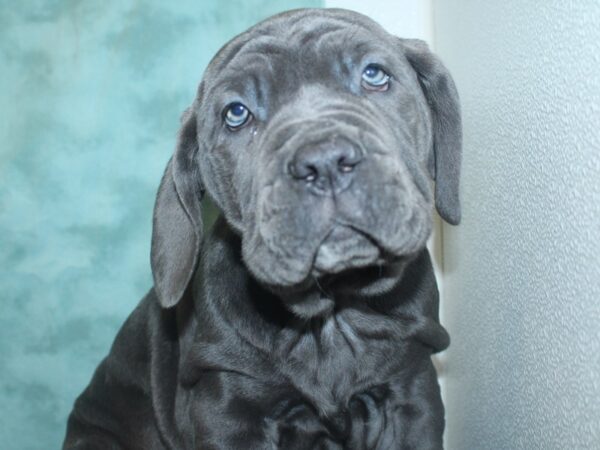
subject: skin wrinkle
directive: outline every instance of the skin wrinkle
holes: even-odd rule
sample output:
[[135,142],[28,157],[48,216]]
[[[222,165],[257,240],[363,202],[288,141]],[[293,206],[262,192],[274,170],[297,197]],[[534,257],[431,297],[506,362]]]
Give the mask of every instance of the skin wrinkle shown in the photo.
[[356,350],[351,338],[350,339],[347,335],[347,331],[340,325],[340,320],[337,315],[334,315],[333,318],[334,321],[336,326],[340,333],[343,337],[348,347],[350,348],[353,358],[356,358],[357,354],[357,350]]
[[[266,227],[260,227],[258,231],[264,242],[268,245],[270,249],[275,255],[282,254],[284,260],[289,256],[294,256],[294,246],[289,246],[289,241],[278,245],[272,239],[268,239],[265,235],[265,231]],[[279,213],[276,213],[270,216],[279,220],[283,212]],[[299,236],[298,240],[301,245],[303,242]],[[322,239],[323,241],[326,237],[326,234]],[[270,206],[266,201],[267,205],[265,206]]]
[[309,48],[312,46],[319,49],[322,40],[331,38],[330,34],[333,34],[346,31],[344,25],[338,25],[326,22],[324,24],[315,28],[307,34],[304,28],[291,32],[291,38],[299,39],[300,49]]
[[[267,33],[257,36],[252,36],[252,32],[247,32],[237,37],[241,42],[233,42],[223,47],[217,54],[209,64],[215,71],[220,72],[226,67],[233,63],[238,56],[245,50],[246,50],[250,53],[260,53],[260,45],[277,44],[278,40]],[[269,50],[278,53],[278,48],[275,46],[269,48]],[[285,47],[280,45],[279,50],[285,51]],[[248,49],[245,47],[254,47],[254,49]]]
[[[263,235],[263,239],[265,242],[269,242],[269,240],[268,239],[264,239],[264,233]],[[275,250],[276,251],[278,249],[275,249],[271,246],[270,245],[271,250]],[[281,247],[288,248],[289,248],[289,246],[284,245]],[[260,221],[259,220],[259,224],[261,224],[264,222]],[[278,136],[276,135],[278,134],[274,133],[275,136]],[[296,135],[299,136],[299,133]],[[260,228],[259,229],[260,231],[258,232],[261,232]],[[306,139],[305,137],[304,140]],[[335,108],[335,105],[334,106]],[[338,115],[339,117],[339,114]]]
[[[222,78],[219,83],[214,85],[212,89],[221,89],[225,90],[238,83],[244,83],[247,77],[252,76],[267,78],[278,75],[274,67],[277,60],[277,54],[284,55],[286,50],[269,47],[259,48],[248,54],[238,56],[235,65],[228,67],[229,75]],[[244,77],[240,78],[240,73],[244,73]]]

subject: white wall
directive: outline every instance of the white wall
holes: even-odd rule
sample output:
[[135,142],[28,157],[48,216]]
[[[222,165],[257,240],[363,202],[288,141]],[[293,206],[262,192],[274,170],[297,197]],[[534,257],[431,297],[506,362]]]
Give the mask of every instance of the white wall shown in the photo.
[[325,6],[329,8],[343,8],[353,10],[364,14],[372,18],[382,25],[386,30],[401,37],[424,39],[431,44],[433,36],[433,24],[432,19],[431,0],[325,0]]
[[600,2],[596,0],[562,1],[496,1],[442,0],[434,2],[435,48],[453,73],[461,96],[464,114],[463,224],[444,229],[445,309],[443,320],[453,338],[446,362],[447,449],[600,449]]

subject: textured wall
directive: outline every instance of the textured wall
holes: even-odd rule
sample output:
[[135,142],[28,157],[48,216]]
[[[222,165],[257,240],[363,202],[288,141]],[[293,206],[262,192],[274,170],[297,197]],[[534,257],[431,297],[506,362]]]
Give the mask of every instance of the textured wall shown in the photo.
[[320,6],[320,0],[148,1],[124,1],[120,2],[48,0],[2,3],[0,7],[0,239],[0,448],[21,450],[58,448],[63,438],[66,417],[74,399],[88,381],[96,365],[106,353],[117,329],[151,284],[149,257],[151,212],[161,173],[174,145],[179,116],[194,97],[196,85],[209,58],[226,40],[260,19],[281,10],[303,6]]
[[463,191],[464,221],[458,228],[444,228],[445,308],[444,321],[453,339],[447,355],[447,449],[483,449],[600,449],[600,3],[596,0],[564,1],[508,1],[484,2],[447,0],[434,2],[436,48],[453,72],[463,101],[465,141]]

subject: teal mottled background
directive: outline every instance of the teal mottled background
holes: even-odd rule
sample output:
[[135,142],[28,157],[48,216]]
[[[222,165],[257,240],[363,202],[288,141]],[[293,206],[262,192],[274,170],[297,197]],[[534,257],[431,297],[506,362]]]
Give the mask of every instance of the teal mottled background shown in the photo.
[[321,0],[174,1],[0,1],[0,446],[4,449],[59,449],[63,438],[66,418],[78,393],[84,388],[101,358],[106,354],[119,326],[151,285],[149,249],[153,201],[160,177],[174,144],[181,112],[192,102],[199,79],[210,57],[229,39],[260,19],[280,11],[303,6],[321,6]]

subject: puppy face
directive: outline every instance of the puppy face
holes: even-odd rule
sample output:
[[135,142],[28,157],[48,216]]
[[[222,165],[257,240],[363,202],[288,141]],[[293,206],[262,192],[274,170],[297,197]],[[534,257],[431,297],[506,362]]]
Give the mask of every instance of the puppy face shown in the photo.
[[[410,256],[424,247],[432,227],[432,206],[435,199],[431,184],[436,172],[444,173],[434,148],[440,115],[433,104],[438,96],[453,109],[459,124],[456,139],[460,140],[460,122],[455,89],[444,69],[420,41],[401,41],[364,16],[344,10],[298,10],[268,19],[228,42],[211,61],[199,89],[196,101],[188,112],[174,163],[187,167],[173,174],[175,178],[193,175],[210,194],[242,239],[242,254],[247,267],[261,283],[279,290],[301,290],[318,280],[356,268],[381,267]],[[195,201],[184,185],[194,185],[194,181],[173,180],[184,205]],[[457,204],[437,206],[448,221],[456,222],[459,213]],[[460,152],[444,150],[455,164]],[[430,71],[429,81],[419,72]]]

